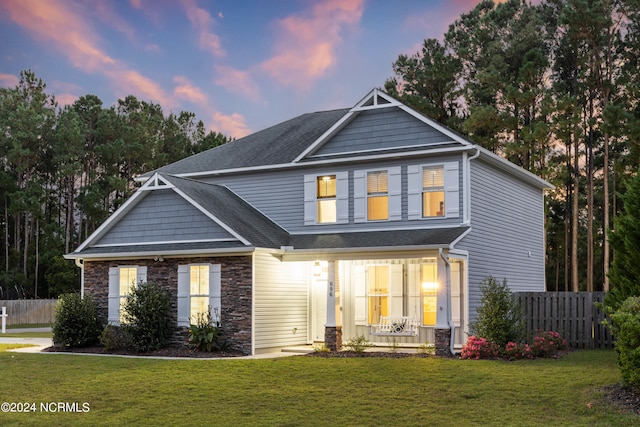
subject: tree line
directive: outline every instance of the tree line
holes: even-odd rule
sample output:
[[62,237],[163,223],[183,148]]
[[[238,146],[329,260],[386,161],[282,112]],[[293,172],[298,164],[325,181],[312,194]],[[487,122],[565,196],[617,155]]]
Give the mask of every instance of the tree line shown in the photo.
[[[521,0],[509,0],[503,3],[485,0],[457,19],[440,39],[425,39],[419,53],[399,56],[392,66],[395,76],[384,83],[385,90],[396,98],[555,185],[546,198],[546,288],[552,291],[609,290],[609,268],[617,252],[609,246],[609,231],[624,208],[622,195],[640,166],[640,0],[543,0],[536,6]],[[60,107],[32,71],[22,71],[16,88],[0,88],[0,226],[2,266],[0,273],[0,299],[10,296],[51,297],[79,287],[78,269],[61,255],[73,250],[131,195],[137,186],[132,177],[228,141],[228,136],[208,131],[192,112],[165,115],[160,106],[129,96],[106,108],[96,95],[85,95],[69,106]]]
[[442,40],[425,39],[420,51],[413,55],[400,55],[393,64],[395,76],[385,82],[385,89],[408,105],[445,124],[486,148],[551,182],[556,187],[546,195],[546,283],[549,291],[609,291],[609,269],[616,252],[610,247],[608,230],[613,229],[613,218],[623,212],[622,194],[631,178],[637,174],[640,161],[640,2],[636,0],[545,0],[534,6],[523,0],[509,0],[503,3],[485,0],[450,25]]
[[71,105],[60,107],[52,94],[47,93],[46,84],[31,71],[21,71],[19,84],[13,88],[0,88],[0,226],[2,267],[0,271],[0,299],[30,297],[54,297],[79,288],[79,269],[61,255],[72,251],[130,196],[137,186],[133,178],[137,175],[227,142],[229,138],[223,134],[210,131],[190,112],[164,114],[160,105],[139,100],[132,95],[118,101],[114,106],[108,107],[95,95],[82,96]]

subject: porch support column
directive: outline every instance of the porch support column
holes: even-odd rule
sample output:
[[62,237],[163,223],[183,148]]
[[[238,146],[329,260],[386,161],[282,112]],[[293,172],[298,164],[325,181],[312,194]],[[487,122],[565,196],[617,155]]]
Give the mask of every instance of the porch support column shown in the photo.
[[440,255],[437,259],[438,283],[438,292],[437,299],[438,303],[435,333],[435,347],[436,355],[444,356],[450,354],[451,335],[450,316],[450,283],[449,264],[444,253],[440,249]]
[[325,345],[332,351],[339,351],[342,347],[342,331],[340,311],[340,301],[336,277],[335,261],[331,260],[328,262],[327,283],[327,316],[325,326]]

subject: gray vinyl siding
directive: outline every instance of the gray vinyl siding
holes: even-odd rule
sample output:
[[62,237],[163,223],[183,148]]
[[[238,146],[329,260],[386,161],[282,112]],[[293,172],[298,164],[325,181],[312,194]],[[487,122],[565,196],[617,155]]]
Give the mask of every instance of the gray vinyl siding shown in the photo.
[[[298,168],[286,170],[249,173],[202,179],[206,182],[224,185],[289,232],[294,233],[323,232],[329,233],[337,231],[362,230],[374,230],[413,227],[442,227],[458,225],[462,222],[463,202],[463,191],[461,154],[429,157],[421,157],[399,160],[370,162],[336,166],[328,165],[320,167]],[[460,216],[456,218],[434,218],[408,221],[407,212],[407,165],[437,164],[452,161],[459,161],[459,208]],[[401,166],[402,206],[402,220],[354,223],[354,204],[353,171],[358,170],[384,169]],[[304,225],[304,175],[316,173],[320,174],[348,171],[349,175],[349,224]]]
[[459,242],[455,248],[469,251],[468,265],[469,315],[471,321],[475,316],[481,295],[480,285],[484,278],[490,275],[501,281],[506,278],[508,284],[513,291],[544,291],[544,215],[543,190],[534,187],[480,160],[472,160],[470,170],[471,190],[470,233]]
[[419,145],[425,146],[450,142],[451,138],[434,129],[428,125],[398,108],[385,108],[376,110],[363,111],[344,128],[337,133],[330,141],[322,146],[313,156],[320,156],[357,151],[370,151]]
[[107,233],[97,244],[99,245],[114,244],[142,243],[218,239],[234,239],[232,235],[217,224],[172,190],[166,189],[151,191],[116,224]]
[[309,312],[308,278],[307,263],[283,263],[275,257],[267,253],[258,251],[254,255],[254,328],[255,332],[254,341],[256,350],[272,349],[286,346],[307,344],[307,339]]

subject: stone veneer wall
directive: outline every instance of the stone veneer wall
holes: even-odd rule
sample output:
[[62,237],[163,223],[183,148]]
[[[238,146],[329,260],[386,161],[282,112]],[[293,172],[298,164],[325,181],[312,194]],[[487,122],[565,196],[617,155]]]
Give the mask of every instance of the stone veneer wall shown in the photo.
[[[108,317],[108,294],[109,268],[121,266],[147,266],[147,281],[155,283],[169,292],[171,299],[171,310],[172,324],[177,325],[177,277],[178,265],[197,263],[221,264],[221,325],[224,339],[228,341],[232,349],[237,350],[245,354],[251,354],[252,318],[252,256],[238,256],[232,257],[165,258],[163,262],[156,262],[151,259],[116,261],[85,261],[84,268],[84,284],[85,294],[93,296],[100,314],[104,318],[105,322]],[[178,346],[187,344],[188,334],[187,328],[175,326],[170,343]]]

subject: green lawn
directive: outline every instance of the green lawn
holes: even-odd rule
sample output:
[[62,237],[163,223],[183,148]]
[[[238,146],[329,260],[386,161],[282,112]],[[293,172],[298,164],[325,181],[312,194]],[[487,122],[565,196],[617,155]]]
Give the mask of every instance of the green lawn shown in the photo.
[[[577,351],[559,360],[505,361],[473,361],[436,358],[337,358],[293,357],[251,360],[163,360],[89,356],[0,353],[0,402],[36,402],[37,413],[0,413],[0,425],[161,425],[274,426],[449,426],[489,425],[504,426],[562,425],[577,426],[593,425],[612,426],[638,425],[640,417],[620,411],[604,402],[600,387],[620,382],[614,351]],[[40,402],[77,403],[78,413],[53,413],[40,412]]]

